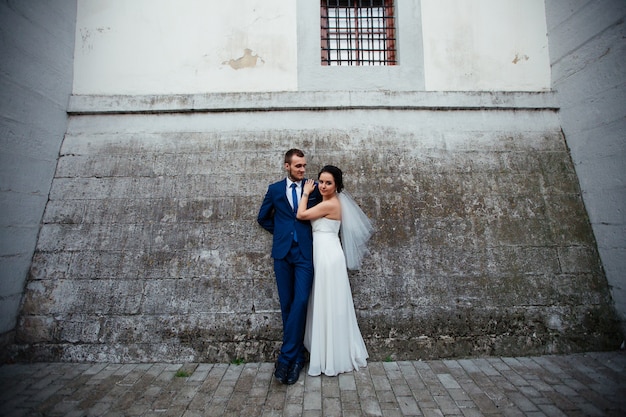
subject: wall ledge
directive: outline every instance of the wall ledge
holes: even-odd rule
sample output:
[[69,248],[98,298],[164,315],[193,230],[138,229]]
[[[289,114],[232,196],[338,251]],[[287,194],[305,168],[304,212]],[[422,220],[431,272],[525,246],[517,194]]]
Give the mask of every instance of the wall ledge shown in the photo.
[[415,110],[558,110],[556,92],[422,92],[358,91],[309,91],[303,92],[218,93],[210,94],[136,95],[71,95],[67,112],[71,115],[92,114],[157,113],[198,112],[226,112],[324,110],[368,109]]

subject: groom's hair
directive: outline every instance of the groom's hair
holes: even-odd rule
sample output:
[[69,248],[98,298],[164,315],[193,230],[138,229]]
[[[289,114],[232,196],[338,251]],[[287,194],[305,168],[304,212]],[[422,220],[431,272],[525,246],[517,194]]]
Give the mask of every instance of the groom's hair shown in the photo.
[[292,157],[295,155],[299,157],[305,157],[304,152],[299,149],[293,148],[289,150],[285,153],[284,163],[291,163]]

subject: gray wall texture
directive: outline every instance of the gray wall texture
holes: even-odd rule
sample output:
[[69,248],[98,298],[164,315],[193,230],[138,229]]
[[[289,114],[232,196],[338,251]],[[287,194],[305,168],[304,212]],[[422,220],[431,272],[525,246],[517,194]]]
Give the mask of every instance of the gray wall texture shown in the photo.
[[[280,314],[270,256],[271,237],[256,224],[256,214],[268,184],[282,177],[282,153],[294,145],[307,151],[311,175],[328,162],[339,166],[346,172],[346,186],[373,220],[377,229],[363,270],[350,275],[359,322],[372,359],[428,358],[494,354],[509,355],[611,349],[621,341],[605,279],[572,164],[555,109],[550,107],[550,94],[395,94],[389,92],[350,95],[352,105],[339,110],[323,103],[341,102],[340,93],[233,95],[205,98],[205,111],[198,111],[199,98],[179,98],[177,111],[168,98],[77,98],[63,144],[33,263],[17,334],[17,356],[34,360],[115,361],[191,361],[274,360],[281,335]],[[138,109],[118,114],[120,107]]]
[[626,91],[626,72],[624,68],[626,61],[626,2],[619,0],[578,1],[546,0],[549,43],[552,66],[553,87],[558,93],[561,123],[580,183],[583,198],[597,242],[602,262],[623,327],[626,331]]
[[2,0],[0,4],[0,219],[0,333],[3,345],[10,342],[39,230],[41,221],[55,169],[61,144],[67,125],[67,106],[72,87],[73,60],[76,8],[76,0],[34,1],[14,1]]

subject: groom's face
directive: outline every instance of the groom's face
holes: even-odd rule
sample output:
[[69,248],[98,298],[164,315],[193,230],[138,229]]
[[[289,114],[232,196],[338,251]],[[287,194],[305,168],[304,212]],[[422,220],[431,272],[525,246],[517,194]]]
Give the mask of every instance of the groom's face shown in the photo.
[[293,181],[301,181],[304,177],[306,169],[306,157],[301,157],[294,155],[289,163],[285,163],[285,169],[287,170],[289,178]]

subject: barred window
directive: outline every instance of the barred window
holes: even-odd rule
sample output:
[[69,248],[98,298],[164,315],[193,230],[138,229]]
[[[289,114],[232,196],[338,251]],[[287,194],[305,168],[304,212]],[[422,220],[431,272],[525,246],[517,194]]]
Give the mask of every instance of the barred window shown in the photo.
[[376,66],[387,65],[396,65],[394,17],[393,0],[321,0],[321,57],[322,65],[358,65]]

